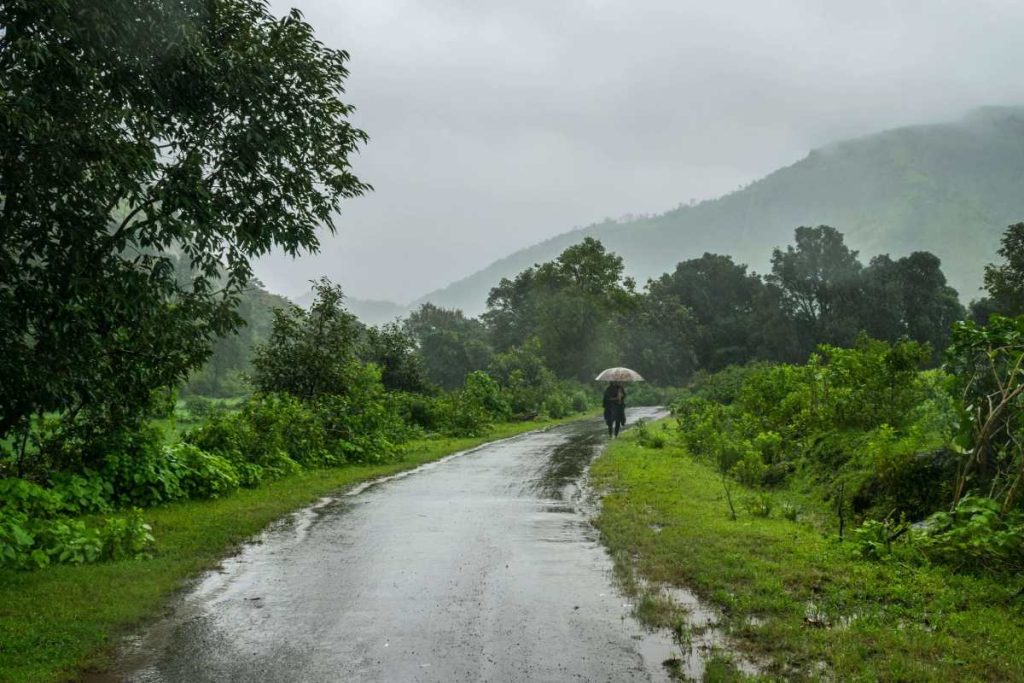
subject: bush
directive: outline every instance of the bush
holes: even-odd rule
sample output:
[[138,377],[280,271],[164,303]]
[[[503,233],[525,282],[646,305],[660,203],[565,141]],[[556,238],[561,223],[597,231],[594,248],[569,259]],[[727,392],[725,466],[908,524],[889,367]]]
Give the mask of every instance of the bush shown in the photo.
[[418,429],[428,432],[438,432],[442,430],[444,417],[437,397],[423,394],[399,392],[388,394],[389,409],[400,417],[402,421],[414,431]]
[[904,535],[907,529],[906,521],[902,520],[895,524],[890,518],[882,521],[868,519],[862,525],[853,531],[853,541],[854,551],[863,558],[877,561],[886,559],[892,555],[894,542]]
[[773,431],[760,432],[753,438],[753,447],[760,453],[763,463],[769,465],[777,463],[782,459],[783,439],[781,435]]
[[681,389],[669,387],[661,387],[645,382],[631,385],[627,391],[627,404],[637,406],[665,406],[670,404],[685,392]]
[[82,474],[66,473],[59,473],[54,476],[52,491],[58,495],[61,501],[60,513],[72,515],[109,512],[112,507],[111,502],[114,496],[114,488],[112,483],[91,470],[85,470]]
[[940,512],[931,516],[920,531],[913,535],[913,543],[931,561],[942,563],[959,570],[1014,574],[1024,573],[1024,513],[1017,511],[1001,514],[1001,504],[993,499],[966,495],[952,513]]
[[123,507],[132,506],[149,507],[169,502],[187,496],[181,485],[181,478],[187,474],[183,465],[163,447],[161,434],[152,428],[145,428],[134,434],[126,435],[120,444],[121,449],[106,456],[100,475],[112,485],[114,502]]
[[801,507],[791,503],[783,503],[780,508],[780,511],[783,517],[789,521],[796,522],[802,513]]
[[181,487],[188,498],[216,498],[239,488],[239,475],[234,466],[224,457],[206,452],[191,444],[180,443],[166,448],[169,457],[176,459],[183,467],[183,475],[180,481]]
[[651,429],[647,421],[641,418],[635,425],[633,430],[637,441],[640,445],[647,448],[662,449],[667,445],[667,439],[664,434]]
[[113,561],[125,559],[144,559],[150,557],[150,552],[154,544],[154,539],[151,526],[143,520],[142,510],[135,508],[125,516],[108,519],[98,535],[101,543],[101,559]]
[[543,402],[541,408],[542,412],[553,419],[560,419],[572,414],[572,406],[570,397],[560,392],[556,392],[546,397]]
[[213,415],[206,423],[184,436],[185,441],[210,454],[214,454],[230,462],[240,483],[252,487],[265,478],[277,478],[294,472],[301,468],[293,454],[309,465],[334,460],[326,450],[326,437],[322,424],[299,400],[286,395],[268,395],[251,398],[238,413]]
[[466,401],[477,406],[486,412],[496,421],[505,421],[511,414],[511,408],[498,383],[486,373],[481,371],[475,371],[466,376],[463,392]]
[[476,437],[485,435],[492,427],[491,415],[479,404],[467,397],[464,392],[450,392],[442,397],[438,403],[442,417],[441,430],[445,435],[459,437]]
[[770,494],[764,493],[751,496],[743,498],[743,505],[748,512],[753,516],[764,518],[770,517],[774,507],[774,501]]
[[184,404],[190,419],[196,421],[200,421],[209,416],[212,411],[212,403],[208,398],[194,394],[184,397]]
[[31,519],[23,513],[4,508],[0,512],[0,565],[20,569],[42,568],[51,564],[83,564],[101,561],[144,557],[153,543],[151,529],[137,509],[125,517],[108,518],[101,529],[90,528],[81,520],[64,518],[48,519]]
[[47,556],[40,550],[34,553],[32,549],[36,539],[29,530],[28,519],[27,515],[9,508],[0,507],[0,565],[22,568],[29,566],[44,566],[48,561]]
[[512,415],[536,414],[542,411],[545,399],[557,390],[558,382],[554,374],[544,364],[539,339],[531,338],[521,346],[512,348],[508,351],[494,356],[488,369],[488,375],[496,380],[503,391]]
[[[98,531],[88,528],[81,520],[57,519],[34,524],[33,534],[35,541],[35,547],[31,554],[32,561],[40,567],[50,564],[83,564],[95,562],[101,558],[103,542]],[[43,561],[39,551],[47,558]]]
[[743,454],[741,458],[729,470],[732,475],[743,484],[751,487],[761,485],[763,477],[767,468],[764,464],[759,453],[751,449]]
[[715,373],[709,373],[703,370],[696,373],[688,388],[690,395],[723,404],[730,404],[738,398],[742,388],[746,383],[750,375],[771,366],[767,363],[755,362],[744,366],[730,365]]
[[571,405],[573,412],[580,413],[588,411],[591,405],[591,401],[586,392],[582,390],[575,390],[571,396]]
[[58,514],[64,506],[64,502],[58,493],[23,479],[15,478],[0,479],[0,511],[6,511],[10,513],[20,513],[32,518],[43,519],[52,517]]

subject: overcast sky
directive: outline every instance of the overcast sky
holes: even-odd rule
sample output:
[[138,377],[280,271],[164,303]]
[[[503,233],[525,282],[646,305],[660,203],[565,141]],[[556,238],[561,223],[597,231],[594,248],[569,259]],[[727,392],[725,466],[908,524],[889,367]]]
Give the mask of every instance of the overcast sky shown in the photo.
[[372,137],[354,164],[359,177],[375,186],[375,192],[344,206],[335,237],[324,236],[322,253],[294,260],[280,255],[262,260],[256,271],[272,291],[294,296],[308,289],[308,279],[325,273],[351,296],[408,301],[466,275],[511,252],[567,230],[625,214],[658,213],[694,199],[714,198],[803,157],[809,149],[835,140],[900,125],[954,119],[977,105],[1024,103],[1024,80],[1020,73],[1024,35],[1024,0],[750,0],[745,3],[725,0],[271,0],[276,14],[298,6],[323,42],[351,53],[347,100],[358,108],[354,121]]

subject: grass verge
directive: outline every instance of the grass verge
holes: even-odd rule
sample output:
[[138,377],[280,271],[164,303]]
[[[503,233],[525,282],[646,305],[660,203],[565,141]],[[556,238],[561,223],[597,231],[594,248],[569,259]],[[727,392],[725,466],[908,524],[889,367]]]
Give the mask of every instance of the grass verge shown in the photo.
[[414,467],[484,443],[580,418],[560,419],[498,425],[488,436],[479,438],[431,439],[404,444],[401,459],[383,464],[306,471],[253,489],[241,490],[220,500],[186,501],[144,511],[156,538],[156,551],[153,559],[80,566],[53,566],[33,573],[0,569],[0,682],[35,682],[71,679],[85,670],[105,669],[118,636],[157,612],[169,595],[198,573],[213,566],[240,543],[263,529],[271,521],[345,487]]
[[[737,522],[730,519],[721,480],[713,470],[691,458],[675,445],[655,450],[639,446],[632,432],[613,442],[591,468],[592,482],[605,495],[597,525],[628,585],[636,574],[652,582],[688,587],[722,612],[722,626],[742,651],[766,662],[766,678],[791,680],[831,678],[844,681],[1024,681],[1024,599],[1018,593],[1021,581],[957,575],[941,567],[869,562],[854,555],[850,546],[806,522],[751,516],[739,505]],[[752,494],[734,483],[733,498]],[[785,492],[774,493],[782,503]]]

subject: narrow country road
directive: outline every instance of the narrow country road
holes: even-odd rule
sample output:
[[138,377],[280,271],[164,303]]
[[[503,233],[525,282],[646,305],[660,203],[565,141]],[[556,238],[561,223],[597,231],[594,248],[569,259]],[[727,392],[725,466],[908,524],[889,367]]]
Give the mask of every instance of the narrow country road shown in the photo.
[[[643,632],[612,583],[611,563],[588,520],[593,510],[582,481],[587,465],[607,440],[602,422],[588,420],[497,442],[330,499],[275,526],[179,599],[170,614],[131,643],[112,679],[140,681],[641,681],[666,679],[660,662],[669,656],[670,642],[663,636]],[[630,421],[655,412],[649,409],[630,410]]]

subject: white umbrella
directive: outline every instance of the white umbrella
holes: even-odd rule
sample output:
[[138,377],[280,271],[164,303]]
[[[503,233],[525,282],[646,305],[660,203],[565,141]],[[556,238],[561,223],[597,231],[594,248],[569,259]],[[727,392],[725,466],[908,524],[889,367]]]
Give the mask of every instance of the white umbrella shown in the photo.
[[644,381],[643,377],[635,371],[624,367],[614,367],[603,370],[596,378],[596,381],[623,382],[627,382]]

